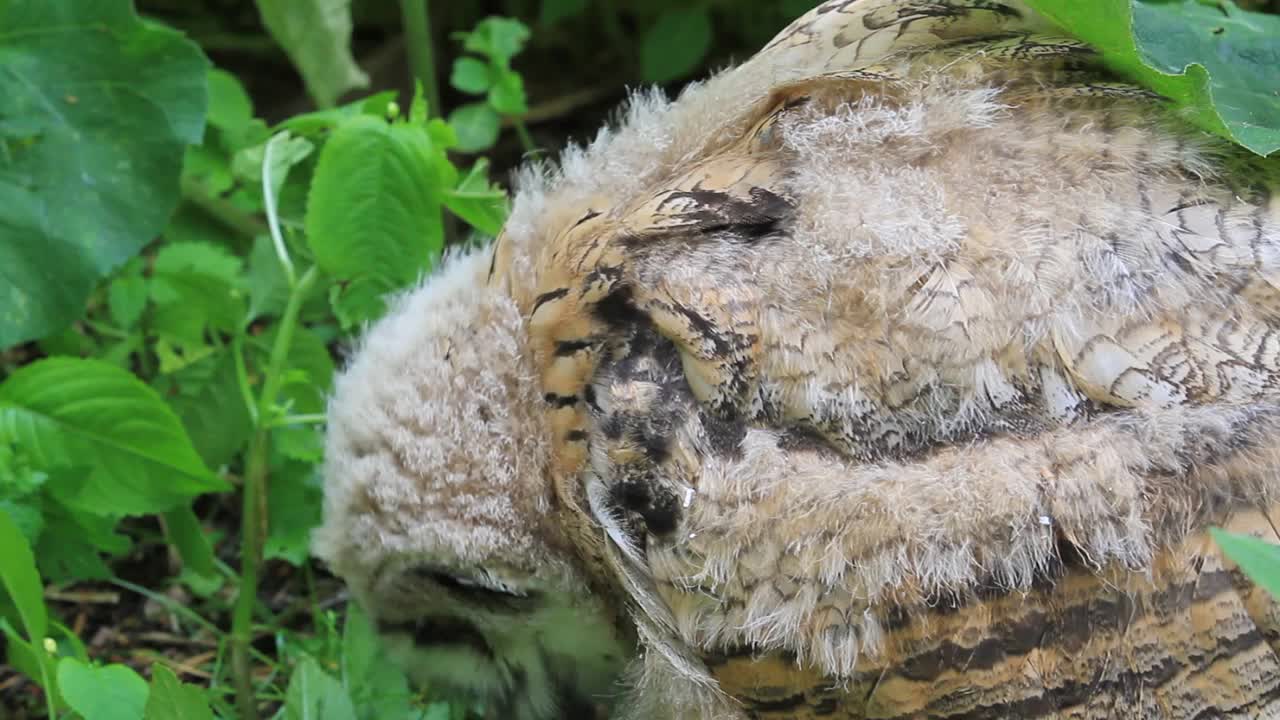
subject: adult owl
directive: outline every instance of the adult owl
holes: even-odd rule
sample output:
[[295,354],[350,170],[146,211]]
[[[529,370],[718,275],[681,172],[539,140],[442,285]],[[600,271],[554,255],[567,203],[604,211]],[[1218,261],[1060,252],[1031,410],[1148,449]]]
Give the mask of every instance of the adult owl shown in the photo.
[[365,335],[337,383],[329,413],[325,520],[315,547],[374,617],[397,658],[435,692],[482,699],[493,718],[1280,718],[1280,607],[1219,554],[1206,529],[1214,525],[1276,539],[1268,514],[1280,485],[1280,172],[1265,162],[1195,128],[1163,100],[1107,76],[1096,55],[1014,0],[828,0],[798,20],[749,61],[687,88],[673,101],[643,92],[592,142],[520,173],[510,219],[492,246],[453,254]]

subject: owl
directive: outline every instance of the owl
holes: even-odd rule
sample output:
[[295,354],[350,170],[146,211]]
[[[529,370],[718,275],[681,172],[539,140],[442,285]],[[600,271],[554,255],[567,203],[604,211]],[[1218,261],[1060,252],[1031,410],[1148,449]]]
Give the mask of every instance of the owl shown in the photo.
[[1269,514],[1280,499],[1280,194],[1278,168],[1194,127],[1175,106],[1106,74],[1096,54],[1014,0],[826,0],[748,60],[685,88],[676,99],[641,91],[591,142],[519,171],[510,219],[492,245],[452,253],[362,337],[337,381],[329,407],[325,513],[314,547],[375,620],[392,656],[435,693],[481,700],[493,718],[1280,718],[1280,606],[1225,558],[1206,532],[1215,525],[1277,541]]

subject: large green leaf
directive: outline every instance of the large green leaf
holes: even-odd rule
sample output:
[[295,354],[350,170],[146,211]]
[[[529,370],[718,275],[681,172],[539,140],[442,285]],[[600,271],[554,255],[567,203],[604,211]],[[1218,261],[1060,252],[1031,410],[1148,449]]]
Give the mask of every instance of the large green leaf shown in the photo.
[[352,26],[350,7],[351,0],[257,0],[257,5],[265,26],[289,56],[301,74],[309,92],[320,107],[332,107],[340,95],[347,90],[368,85],[368,78],[355,62],[349,48]]
[[432,266],[443,245],[442,202],[444,189],[456,181],[443,150],[434,144],[427,129],[416,123],[399,122],[391,124],[374,117],[358,116],[344,123],[333,134],[320,154],[308,200],[305,224],[308,240],[322,269],[340,281],[356,281],[362,292],[386,293],[409,285]]
[[58,685],[66,702],[86,720],[142,720],[148,700],[149,688],[145,681],[133,670],[125,665],[114,664],[103,667],[95,667],[72,657],[65,657],[57,664],[57,677]]
[[11,442],[25,449],[33,464],[45,468],[83,468],[88,477],[82,485],[58,499],[79,510],[106,515],[141,514],[168,510],[198,494],[229,489],[225,482],[213,475],[204,465],[175,414],[152,389],[122,369],[101,361],[63,358],[51,358],[23,367],[0,385],[0,442]]
[[172,31],[138,19],[129,0],[97,0],[93,2],[50,2],[46,0],[8,0],[0,3],[0,194],[0,347],[49,334],[81,314],[88,294],[98,280],[135,253],[163,227],[178,200],[183,145],[200,143],[204,123],[207,62],[197,47]]
[[1229,2],[1204,3],[1199,0],[1142,1],[1138,0],[1027,0],[1032,7],[1070,33],[1097,47],[1106,63],[1122,75],[1189,108],[1193,120],[1202,127],[1230,139],[1263,156],[1280,149],[1280,17],[1242,11]]

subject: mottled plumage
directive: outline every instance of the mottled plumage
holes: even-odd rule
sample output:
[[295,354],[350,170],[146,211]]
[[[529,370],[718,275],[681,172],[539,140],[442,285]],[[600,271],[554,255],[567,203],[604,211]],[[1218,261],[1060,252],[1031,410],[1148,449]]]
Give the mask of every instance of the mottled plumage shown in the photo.
[[331,410],[326,519],[316,546],[390,633],[417,639],[406,659],[426,681],[492,699],[507,718],[567,717],[594,702],[621,718],[1280,717],[1280,608],[1222,558],[1205,529],[1218,523],[1277,540],[1267,516],[1280,488],[1280,171],[1191,126],[1163,101],[1103,73],[1090,49],[1061,36],[1019,2],[1005,1],[829,0],[798,20],[751,60],[686,89],[676,101],[638,94],[618,124],[550,166],[523,171],[511,218],[493,248],[454,258],[372,330],[339,382]]

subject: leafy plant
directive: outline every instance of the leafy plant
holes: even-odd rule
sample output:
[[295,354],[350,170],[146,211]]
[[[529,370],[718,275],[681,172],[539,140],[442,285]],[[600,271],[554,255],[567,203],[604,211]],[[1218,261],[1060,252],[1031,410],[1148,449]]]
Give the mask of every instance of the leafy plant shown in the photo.
[[199,141],[206,111],[205,60],[197,47],[171,30],[138,19],[128,0],[105,0],[93,3],[51,3],[40,0],[13,0],[0,5],[0,28],[23,28],[23,32],[0,35],[0,94],[7,99],[0,127],[0,268],[0,348],[59,330],[81,314],[87,296],[98,280],[135,254],[162,227],[177,202],[182,146]]
[[[340,103],[371,76],[356,63],[359,32],[350,0],[220,0],[215,11],[185,0],[140,0],[150,10],[189,29],[215,58],[238,60],[215,68],[195,44],[159,21],[140,18],[128,0],[67,3],[14,0],[0,5],[0,25],[24,31],[0,35],[0,92],[9,100],[0,115],[0,552],[0,618],[8,665],[38,684],[48,716],[155,720],[275,717],[462,720],[477,709],[430,701],[382,656],[369,620],[320,596],[307,538],[320,517],[323,414],[339,347],[383,310],[383,299],[430,274],[445,245],[499,232],[507,212],[507,193],[489,180],[508,124],[526,153],[536,147],[526,125],[548,111],[530,105],[524,71],[548,47],[605,77],[606,100],[630,83],[681,81],[707,61],[757,46],[813,1],[546,0],[508,3],[526,17],[484,17],[480,3],[355,3],[358,12],[389,15],[396,35],[403,31],[418,91],[405,103],[391,90]],[[1190,107],[1202,124],[1264,154],[1276,148],[1275,19],[1242,12],[1228,3],[1031,0],[1068,30],[1098,43],[1117,69]],[[79,587],[108,589],[155,610],[208,651],[191,667],[153,656],[89,655],[77,634],[60,621],[63,591]],[[295,68],[317,110],[299,113],[294,106],[256,107],[243,68],[278,57]],[[1275,577],[1275,550],[1220,537],[1245,570]],[[454,38],[448,104],[438,97],[432,37]],[[181,682],[173,669],[200,674],[201,686]],[[1126,18],[1126,25],[1087,14],[1089,8]],[[263,26],[245,36],[244,17]]]
[[1072,34],[1099,48],[1105,61],[1118,72],[1192,110],[1192,118],[1205,129],[1228,138],[1264,157],[1280,149],[1280,44],[1280,16],[1241,10],[1228,0],[1209,3],[1197,0],[1029,0],[1030,5]]
[[535,146],[520,118],[528,111],[523,78],[511,69],[511,59],[523,49],[529,35],[528,27],[517,20],[499,17],[484,19],[472,32],[456,34],[466,51],[475,55],[456,58],[449,81],[454,88],[464,93],[484,96],[484,100],[460,105],[449,114],[449,122],[457,131],[457,149],[464,152],[484,151],[492,146],[498,138],[502,116],[511,118],[527,152],[534,150]]

